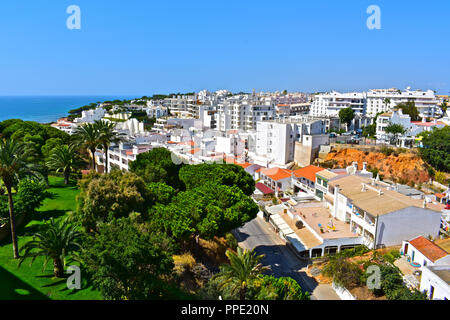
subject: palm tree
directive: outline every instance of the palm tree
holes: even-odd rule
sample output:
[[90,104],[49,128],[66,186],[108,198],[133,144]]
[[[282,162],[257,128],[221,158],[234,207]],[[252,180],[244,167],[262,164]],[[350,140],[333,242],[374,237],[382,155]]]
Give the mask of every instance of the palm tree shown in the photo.
[[61,145],[54,148],[51,152],[48,160],[46,164],[50,170],[54,170],[57,172],[62,172],[64,176],[64,184],[68,185],[71,172],[83,167],[84,162],[79,155],[75,145]]
[[109,146],[113,143],[117,143],[123,140],[123,135],[115,130],[116,123],[99,120],[95,121],[95,123],[99,132],[99,141],[103,148],[105,157],[105,173],[108,173],[108,154]]
[[96,170],[95,152],[100,143],[99,139],[100,137],[100,133],[96,125],[92,123],[87,123],[77,127],[74,131],[74,137],[78,140],[83,143],[86,148],[91,152],[92,160],[92,170]]
[[57,221],[55,221],[52,217],[49,222],[43,225],[42,232],[35,233],[32,240],[28,241],[21,249],[24,253],[19,263],[19,268],[25,259],[32,257],[31,264],[35,261],[37,257],[44,256],[43,271],[44,271],[50,259],[53,259],[54,272],[54,276],[60,278],[64,276],[65,257],[72,252],[79,250],[81,246],[78,241],[81,237],[81,233],[77,229],[76,225],[69,224],[68,219]]
[[226,254],[231,264],[222,265],[220,268],[221,272],[214,276],[214,279],[218,280],[219,284],[219,289],[228,289],[231,294],[239,293],[240,300],[244,300],[248,289],[248,284],[254,280],[263,272],[271,268],[267,266],[263,266],[260,261],[265,255],[257,255],[254,250],[248,251],[238,247],[236,254],[228,250]]
[[17,237],[15,229],[15,222],[14,205],[12,195],[12,188],[16,185],[20,178],[29,175],[36,176],[40,175],[35,164],[27,163],[28,152],[26,144],[9,139],[0,139],[0,179],[3,183],[6,189],[8,196],[9,209],[10,225],[14,257],[15,259],[19,258],[19,254],[17,242]]

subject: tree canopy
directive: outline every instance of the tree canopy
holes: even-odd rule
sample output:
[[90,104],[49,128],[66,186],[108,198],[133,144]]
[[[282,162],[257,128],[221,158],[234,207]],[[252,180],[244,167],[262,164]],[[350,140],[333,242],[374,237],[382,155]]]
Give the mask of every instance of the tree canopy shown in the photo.
[[171,152],[165,148],[155,148],[150,151],[137,155],[136,159],[129,164],[129,170],[134,173],[143,178],[146,183],[159,182],[163,182],[176,189],[183,188],[178,175],[178,174],[182,164],[175,163]]
[[209,239],[215,236],[221,236],[235,228],[241,226],[246,222],[254,218],[259,210],[257,205],[236,186],[228,186],[215,183],[207,183],[193,189],[178,193],[169,205],[156,204],[149,213],[151,225],[155,228],[163,231],[177,239],[182,239],[186,240],[191,236],[199,236],[203,238]]
[[163,234],[152,233],[147,230],[143,230],[129,218],[113,219],[108,223],[100,225],[98,233],[89,235],[83,240],[83,247],[80,257],[83,264],[91,275],[94,286],[100,290],[104,298],[113,300],[126,299],[130,300],[149,299],[163,299],[168,286],[167,282],[171,277],[174,265],[172,256],[174,246],[173,241]]
[[419,149],[420,155],[425,161],[436,169],[447,172],[450,172],[450,126],[445,127],[440,129],[435,128],[430,132],[424,132],[419,135],[423,137],[422,144],[423,142],[423,147]]
[[77,221],[79,221],[86,230],[96,230],[97,226],[99,222],[109,221],[114,218],[127,217],[130,213],[137,212],[146,217],[149,201],[148,190],[143,180],[139,177],[132,173],[123,173],[120,171],[114,171],[107,175],[100,175],[94,173],[79,181],[80,192],[77,198],[78,204],[78,209],[74,216]]
[[339,113],[339,118],[341,122],[347,124],[347,126],[349,126],[354,118],[355,116],[355,112],[352,108],[348,107],[350,108],[345,108],[340,110]]
[[217,183],[222,185],[233,186],[237,186],[247,195],[251,195],[255,189],[255,183],[252,177],[240,166],[233,164],[217,164],[202,164],[185,166],[181,169],[179,174],[181,180],[185,185],[188,190],[195,188],[209,182]]

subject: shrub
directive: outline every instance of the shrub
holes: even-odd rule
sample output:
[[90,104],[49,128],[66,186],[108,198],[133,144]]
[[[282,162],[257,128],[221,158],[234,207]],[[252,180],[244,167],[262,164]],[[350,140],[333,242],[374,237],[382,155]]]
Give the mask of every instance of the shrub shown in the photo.
[[227,245],[234,250],[238,247],[238,243],[236,239],[232,233],[230,232],[226,234],[225,237]]
[[360,285],[360,280],[362,275],[362,271],[357,264],[347,261],[345,257],[332,257],[324,268],[323,267],[322,273],[326,276],[333,277],[333,282],[340,286],[350,289],[356,287]]
[[180,255],[175,255],[173,256],[174,266],[174,270],[177,274],[181,274],[187,271],[188,271],[192,270],[196,263],[195,258],[189,253],[184,253]]

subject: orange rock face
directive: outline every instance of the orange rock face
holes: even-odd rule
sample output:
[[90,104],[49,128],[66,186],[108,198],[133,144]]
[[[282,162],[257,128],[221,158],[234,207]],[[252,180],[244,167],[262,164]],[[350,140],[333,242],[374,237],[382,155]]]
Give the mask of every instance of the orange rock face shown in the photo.
[[380,174],[383,178],[403,183],[413,182],[417,184],[427,182],[430,178],[424,161],[418,156],[412,153],[407,152],[398,154],[399,155],[392,154],[388,156],[380,152],[370,152],[353,149],[345,149],[335,152],[330,152],[324,161],[336,160],[335,168],[344,168],[350,165],[354,161],[358,162],[358,170],[362,169],[363,162],[367,162],[369,170],[370,169],[378,168]]

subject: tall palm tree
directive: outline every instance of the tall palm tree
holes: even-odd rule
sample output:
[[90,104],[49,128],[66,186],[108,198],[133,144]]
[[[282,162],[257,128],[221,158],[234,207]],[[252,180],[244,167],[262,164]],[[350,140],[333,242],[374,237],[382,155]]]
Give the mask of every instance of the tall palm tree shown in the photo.
[[45,270],[49,260],[53,259],[53,266],[54,276],[60,278],[64,276],[65,257],[72,252],[79,250],[81,246],[79,242],[81,238],[81,233],[77,230],[77,226],[69,223],[67,219],[55,221],[52,217],[49,222],[43,225],[42,231],[34,234],[33,239],[24,244],[24,245],[21,249],[24,253],[19,263],[19,268],[25,259],[32,257],[31,264],[35,261],[37,257],[44,256],[43,270]]
[[102,147],[104,151],[105,159],[105,173],[108,173],[108,154],[109,146],[113,143],[117,143],[123,140],[123,135],[115,130],[116,125],[112,122],[103,121],[98,119],[95,123],[99,132],[99,140]]
[[228,289],[231,294],[239,293],[240,300],[245,300],[246,295],[249,283],[256,279],[263,272],[271,268],[267,266],[263,266],[260,261],[265,255],[257,255],[254,250],[248,251],[238,247],[236,254],[228,250],[226,254],[231,264],[225,264],[220,267],[220,272],[213,278],[219,281],[219,289]]
[[6,189],[8,196],[9,209],[10,225],[14,257],[15,259],[19,258],[19,252],[17,242],[16,228],[15,223],[14,204],[12,196],[12,188],[16,185],[20,178],[29,175],[36,176],[40,175],[35,164],[27,163],[28,153],[26,144],[9,139],[0,139],[0,179],[3,183]]
[[64,183],[67,185],[69,182],[70,174],[74,171],[78,169],[83,167],[84,163],[77,150],[74,144],[70,145],[61,145],[54,148],[51,152],[48,160],[46,164],[50,170],[54,170],[57,172],[62,172],[64,176]]
[[74,131],[74,135],[75,139],[79,141],[91,152],[92,160],[92,170],[96,170],[95,152],[97,148],[100,144],[99,137],[100,139],[100,133],[97,126],[93,123],[87,123],[77,127]]

